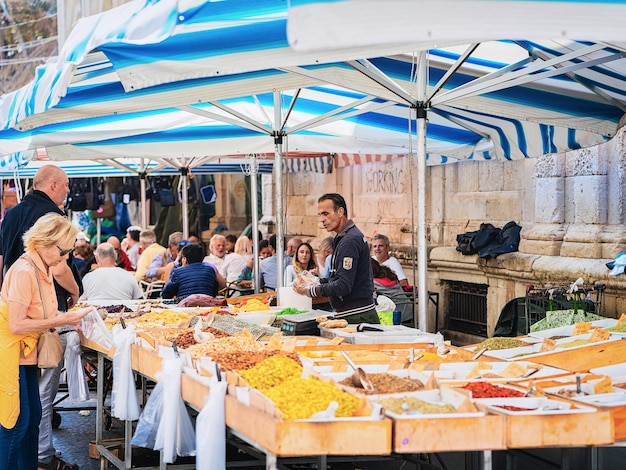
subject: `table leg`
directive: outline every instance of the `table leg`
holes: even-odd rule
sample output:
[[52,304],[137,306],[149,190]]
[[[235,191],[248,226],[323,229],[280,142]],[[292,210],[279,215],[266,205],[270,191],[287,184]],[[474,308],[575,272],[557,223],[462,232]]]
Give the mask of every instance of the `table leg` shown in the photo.
[[96,445],[100,444],[102,440],[103,429],[104,399],[104,384],[105,378],[104,361],[104,357],[102,353],[98,352],[97,355],[97,393],[96,416]]
[[125,441],[124,458],[124,464],[126,469],[132,468],[132,450],[131,443],[133,431],[132,428],[132,421],[127,419],[124,423],[124,437]]
[[266,470],[278,470],[277,463],[277,458],[275,454],[267,453],[266,456]]

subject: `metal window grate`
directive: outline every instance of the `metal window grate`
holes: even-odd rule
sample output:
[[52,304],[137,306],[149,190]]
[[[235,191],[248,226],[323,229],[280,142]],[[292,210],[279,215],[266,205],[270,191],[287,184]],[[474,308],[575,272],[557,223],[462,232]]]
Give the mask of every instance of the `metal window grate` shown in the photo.
[[488,286],[455,281],[450,281],[448,284],[448,328],[455,331],[487,337],[487,296]]

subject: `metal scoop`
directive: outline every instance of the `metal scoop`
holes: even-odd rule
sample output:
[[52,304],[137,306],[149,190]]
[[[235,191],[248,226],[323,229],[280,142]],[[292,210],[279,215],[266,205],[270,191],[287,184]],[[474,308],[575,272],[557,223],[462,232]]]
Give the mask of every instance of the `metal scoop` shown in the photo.
[[350,366],[355,372],[352,376],[352,381],[355,386],[365,389],[367,391],[373,392],[375,389],[373,385],[367,376],[366,372],[361,368],[356,366],[349,356],[345,351],[340,351]]

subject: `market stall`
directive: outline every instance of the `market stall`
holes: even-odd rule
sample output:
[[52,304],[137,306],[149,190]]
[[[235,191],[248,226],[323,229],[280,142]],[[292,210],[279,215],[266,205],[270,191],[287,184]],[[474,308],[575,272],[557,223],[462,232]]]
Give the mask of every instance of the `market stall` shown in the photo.
[[[233,304],[209,307],[179,308],[169,305],[130,305],[126,313],[107,314],[101,325],[130,324],[136,332],[127,356],[134,372],[158,382],[164,363],[164,351],[175,345],[185,362],[180,381],[180,396],[193,410],[202,411],[219,375],[227,384],[223,407],[228,436],[235,436],[266,456],[266,469],[276,469],[281,458],[312,457],[322,464],[334,456],[407,456],[450,451],[485,452],[481,468],[491,468],[490,452],[496,450],[553,447],[605,446],[626,438],[626,366],[621,362],[626,344],[622,340],[626,319],[609,319],[536,333],[525,337],[487,340],[484,344],[461,348],[446,345],[435,335],[413,330],[412,339],[402,342],[404,331],[396,343],[370,339],[373,331],[353,325],[338,328],[334,335],[310,336],[284,335],[278,327],[282,316],[297,314],[298,309],[271,307],[258,297]],[[82,345],[98,352],[98,368],[117,355],[105,332],[87,328]],[[124,461],[107,449],[99,429],[95,430],[100,456],[122,469],[130,465],[132,425],[127,421]],[[333,392],[315,392],[316,396],[332,393],[337,397],[321,405],[307,402],[309,382]],[[98,385],[98,417],[102,415],[104,403],[100,381]],[[200,330],[211,338],[198,343]],[[335,415],[329,403],[336,400],[339,404]],[[365,379],[375,388],[367,391]],[[347,413],[344,403],[352,403]]]

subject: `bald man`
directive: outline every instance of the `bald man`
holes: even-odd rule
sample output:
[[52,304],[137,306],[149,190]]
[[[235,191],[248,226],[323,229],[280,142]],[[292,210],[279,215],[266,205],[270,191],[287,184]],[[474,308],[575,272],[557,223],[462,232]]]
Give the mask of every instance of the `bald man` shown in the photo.
[[133,274],[117,266],[116,261],[116,251],[113,245],[109,243],[101,243],[94,252],[98,268],[86,274],[83,279],[85,290],[81,299],[90,301],[99,300],[130,300],[142,298],[142,292]]

